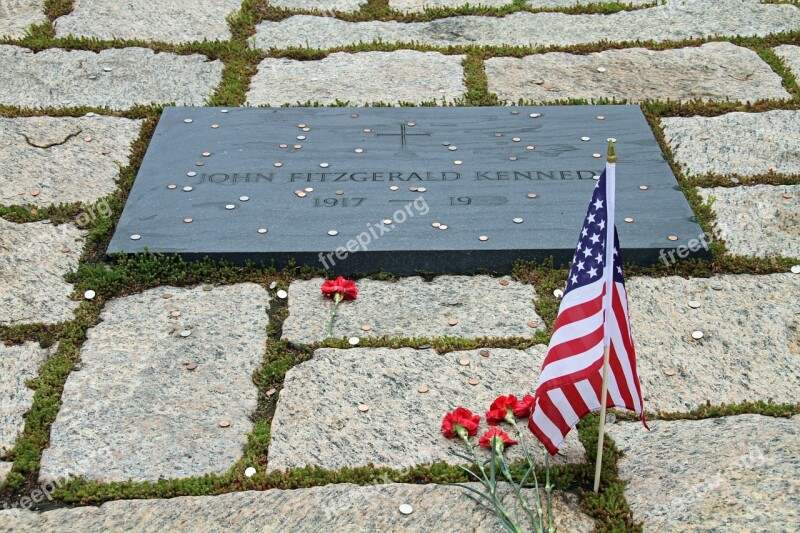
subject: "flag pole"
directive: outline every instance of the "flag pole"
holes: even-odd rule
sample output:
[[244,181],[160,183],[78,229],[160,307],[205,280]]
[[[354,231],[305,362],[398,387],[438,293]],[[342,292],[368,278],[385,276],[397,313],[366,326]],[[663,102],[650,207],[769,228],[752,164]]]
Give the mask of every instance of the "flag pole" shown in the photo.
[[601,397],[600,401],[601,405],[598,438],[594,484],[594,491],[596,494],[599,490],[605,427],[607,395],[607,384],[610,354],[609,323],[609,317],[612,310],[613,295],[614,241],[615,215],[615,166],[617,158],[613,139],[609,139],[606,170],[606,200],[607,216],[606,239],[606,291],[604,303],[605,319],[605,335]]

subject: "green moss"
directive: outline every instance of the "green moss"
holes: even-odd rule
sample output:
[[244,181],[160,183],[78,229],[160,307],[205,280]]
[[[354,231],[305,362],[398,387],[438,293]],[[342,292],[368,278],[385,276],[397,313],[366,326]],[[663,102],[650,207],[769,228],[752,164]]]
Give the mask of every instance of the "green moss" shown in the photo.
[[756,414],[773,417],[789,418],[800,414],[800,403],[790,404],[775,404],[771,400],[766,402],[762,401],[729,404],[713,405],[709,402],[697,408],[685,413],[675,413],[659,412],[652,416],[665,420],[698,420],[710,418],[715,418],[745,414]]

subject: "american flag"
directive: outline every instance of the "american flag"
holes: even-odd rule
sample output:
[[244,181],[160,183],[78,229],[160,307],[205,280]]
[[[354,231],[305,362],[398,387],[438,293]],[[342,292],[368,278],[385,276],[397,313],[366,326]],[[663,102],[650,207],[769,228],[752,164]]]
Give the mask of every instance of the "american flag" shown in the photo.
[[[643,404],[628,316],[628,309],[618,237],[613,222],[614,210],[615,164],[609,163],[596,185],[580,235],[549,347],[542,368],[535,396],[535,407],[529,422],[530,429],[551,454],[555,454],[569,431],[587,413],[601,409],[601,393],[603,378],[604,347],[610,343],[607,407],[622,407],[635,411],[644,422]],[[613,239],[613,247],[607,247],[609,239]],[[613,310],[606,317],[605,309]]]

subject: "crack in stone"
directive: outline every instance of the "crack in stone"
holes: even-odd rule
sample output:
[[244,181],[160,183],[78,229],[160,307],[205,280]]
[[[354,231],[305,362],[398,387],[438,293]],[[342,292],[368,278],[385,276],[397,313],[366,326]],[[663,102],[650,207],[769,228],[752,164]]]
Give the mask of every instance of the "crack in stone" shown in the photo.
[[73,138],[77,136],[83,132],[83,130],[79,128],[76,132],[70,133],[63,141],[55,142],[43,145],[37,144],[30,139],[26,134],[22,133],[21,134],[29,146],[42,149],[48,149],[57,146],[63,145]]

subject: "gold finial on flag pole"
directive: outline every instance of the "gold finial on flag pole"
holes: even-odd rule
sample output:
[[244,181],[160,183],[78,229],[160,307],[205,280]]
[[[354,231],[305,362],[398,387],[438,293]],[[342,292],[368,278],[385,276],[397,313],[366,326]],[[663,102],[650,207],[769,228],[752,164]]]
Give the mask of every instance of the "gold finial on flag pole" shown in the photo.
[[608,139],[608,144],[607,163],[617,163],[617,156],[615,148],[615,139]]

